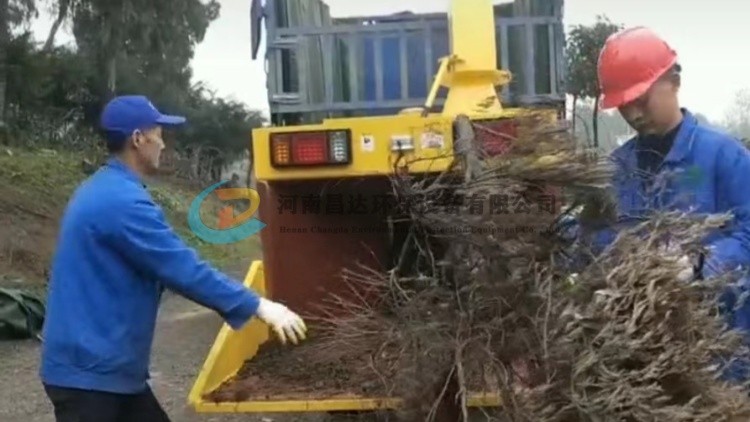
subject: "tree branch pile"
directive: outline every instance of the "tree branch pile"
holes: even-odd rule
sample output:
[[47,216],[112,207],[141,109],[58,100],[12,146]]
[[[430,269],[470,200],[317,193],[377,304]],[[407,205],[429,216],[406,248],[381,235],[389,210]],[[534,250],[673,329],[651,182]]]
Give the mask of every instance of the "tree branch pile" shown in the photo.
[[365,268],[349,269],[346,273],[353,295],[332,298],[330,314],[318,321],[324,333],[310,364],[332,362],[345,356],[367,356],[384,395],[404,400],[400,410],[405,420],[433,420],[440,411],[466,416],[470,395],[484,391],[498,394],[503,404],[491,415],[502,421],[545,422],[643,421],[711,421],[750,420],[750,403],[746,391],[719,380],[727,357],[748,357],[739,337],[725,329],[717,301],[727,280],[678,281],[677,250],[691,254],[699,249],[702,237],[725,221],[726,216],[690,217],[677,214],[656,215],[622,232],[603,253],[589,257],[585,246],[572,242],[559,228],[563,211],[550,211],[548,193],[563,186],[571,203],[584,205],[578,217],[580,233],[594,233],[614,217],[608,186],[612,173],[607,160],[578,147],[567,131],[532,115],[520,119],[519,135],[511,141],[511,150],[501,157],[485,157],[471,137],[491,130],[476,126],[458,130],[465,160],[456,160],[467,177],[455,178],[456,170],[427,179],[404,176],[393,179],[393,188],[409,231],[396,267],[387,274]]

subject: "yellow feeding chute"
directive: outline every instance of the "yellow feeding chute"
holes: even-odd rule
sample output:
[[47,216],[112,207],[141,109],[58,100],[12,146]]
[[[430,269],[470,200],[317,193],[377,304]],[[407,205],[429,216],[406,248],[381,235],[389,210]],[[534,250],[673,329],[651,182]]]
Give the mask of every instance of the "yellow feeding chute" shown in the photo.
[[442,114],[449,117],[454,117],[460,114],[466,114],[470,116],[495,115],[504,111],[495,87],[509,83],[512,77],[508,71],[497,69],[497,61],[494,11],[491,0],[461,0],[451,2],[449,17],[451,55],[441,59],[441,64],[428,97],[425,109],[429,109],[434,101],[440,86],[449,88]]

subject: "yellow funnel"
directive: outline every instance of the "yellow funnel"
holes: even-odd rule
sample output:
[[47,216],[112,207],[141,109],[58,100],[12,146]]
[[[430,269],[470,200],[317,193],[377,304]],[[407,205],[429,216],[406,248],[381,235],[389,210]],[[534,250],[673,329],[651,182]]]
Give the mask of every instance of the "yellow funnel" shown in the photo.
[[500,113],[502,109],[495,87],[510,82],[510,73],[497,69],[496,35],[494,10],[491,0],[452,0],[448,18],[451,44],[451,54],[444,72],[439,72],[436,81],[449,89],[442,115],[455,116],[459,114],[476,115]]

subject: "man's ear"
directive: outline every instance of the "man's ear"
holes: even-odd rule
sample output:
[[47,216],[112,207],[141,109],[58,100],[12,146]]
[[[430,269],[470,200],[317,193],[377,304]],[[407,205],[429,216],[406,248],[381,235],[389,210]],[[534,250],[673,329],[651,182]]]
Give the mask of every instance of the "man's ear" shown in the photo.
[[678,90],[681,86],[681,75],[678,73],[674,75],[674,83],[677,89],[678,87]]
[[137,148],[141,146],[145,139],[143,133],[139,130],[135,130],[137,131],[134,131],[131,137],[131,143],[133,147],[137,149]]

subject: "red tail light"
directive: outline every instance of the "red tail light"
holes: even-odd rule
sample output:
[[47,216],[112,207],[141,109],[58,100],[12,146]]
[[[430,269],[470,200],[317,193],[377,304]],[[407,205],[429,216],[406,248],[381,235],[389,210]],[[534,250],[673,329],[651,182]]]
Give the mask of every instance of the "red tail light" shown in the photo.
[[307,166],[336,165],[343,165],[351,163],[351,132],[347,130],[330,130],[324,131],[278,133],[271,135],[271,162],[274,167]]
[[328,160],[328,137],[326,132],[312,132],[308,133],[300,133],[292,135],[292,162],[296,164],[305,165],[325,164]]

